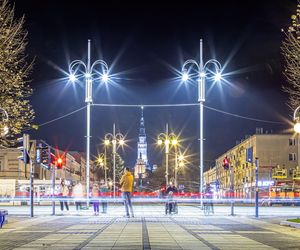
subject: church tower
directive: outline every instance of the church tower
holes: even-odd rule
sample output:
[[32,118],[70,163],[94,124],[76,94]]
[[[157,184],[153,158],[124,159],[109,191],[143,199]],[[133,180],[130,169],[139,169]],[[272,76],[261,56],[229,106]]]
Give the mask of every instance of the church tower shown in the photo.
[[146,166],[148,166],[147,149],[147,143],[146,138],[145,127],[143,113],[143,105],[141,108],[141,117],[140,122],[139,135],[139,139],[137,145],[137,159],[142,159],[144,162]]
[[136,180],[137,186],[143,186],[143,179],[147,177],[147,171],[152,171],[149,168],[147,153],[147,142],[146,137],[144,120],[143,113],[143,107],[141,107],[141,115],[139,131],[139,135],[137,145],[137,160],[134,169],[134,176]]

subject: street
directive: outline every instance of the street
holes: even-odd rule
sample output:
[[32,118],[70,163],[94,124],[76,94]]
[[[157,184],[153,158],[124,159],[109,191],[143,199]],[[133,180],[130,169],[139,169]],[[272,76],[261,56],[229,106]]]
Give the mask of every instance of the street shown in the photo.
[[[164,215],[164,207],[160,205],[134,205],[135,218],[124,218],[124,207],[117,205],[108,207],[108,214],[92,215],[91,211],[83,210],[77,215],[74,207],[70,207],[70,212],[62,214],[57,206],[57,216],[46,215],[51,211],[51,207],[35,207],[36,217],[32,218],[24,215],[29,212],[29,207],[6,207],[9,211],[8,223],[0,231],[0,249],[292,249],[300,249],[300,229],[297,229],[279,225],[279,223],[287,217],[292,218],[300,216],[300,209],[296,207],[260,207],[261,217],[257,220],[249,212],[254,211],[254,207],[239,207],[235,209],[236,216],[229,216],[230,207],[215,206],[215,215],[204,216],[202,211],[196,206],[179,206],[179,215]],[[1,209],[6,208],[1,205]]]

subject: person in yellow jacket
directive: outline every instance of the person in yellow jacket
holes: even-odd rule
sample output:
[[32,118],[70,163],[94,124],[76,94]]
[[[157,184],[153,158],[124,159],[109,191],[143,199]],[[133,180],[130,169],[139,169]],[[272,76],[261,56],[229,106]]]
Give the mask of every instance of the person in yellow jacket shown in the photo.
[[133,176],[131,173],[129,168],[127,166],[124,170],[124,173],[120,181],[121,189],[124,201],[125,209],[126,213],[126,217],[130,218],[129,212],[129,210],[130,208],[131,216],[134,217],[134,215],[131,200],[131,195],[133,188]]

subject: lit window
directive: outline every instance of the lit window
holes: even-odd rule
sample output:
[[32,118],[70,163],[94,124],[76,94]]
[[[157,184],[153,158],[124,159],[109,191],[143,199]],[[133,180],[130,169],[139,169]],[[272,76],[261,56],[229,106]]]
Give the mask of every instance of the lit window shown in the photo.
[[296,161],[296,153],[290,153],[289,156],[289,161]]
[[296,139],[295,138],[291,138],[290,140],[289,138],[289,146],[292,146],[296,145]]

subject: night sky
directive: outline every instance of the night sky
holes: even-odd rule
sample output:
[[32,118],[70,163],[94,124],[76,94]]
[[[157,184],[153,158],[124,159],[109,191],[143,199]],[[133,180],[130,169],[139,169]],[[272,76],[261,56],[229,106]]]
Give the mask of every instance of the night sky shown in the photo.
[[[215,57],[225,67],[223,73],[227,74],[225,83],[214,85],[207,80],[205,105],[242,116],[272,121],[282,122],[282,124],[256,122],[222,114],[208,109],[204,109],[205,165],[209,166],[211,161],[234,145],[236,141],[254,133],[257,126],[269,131],[280,132],[289,126],[284,118],[290,119],[292,111],[286,106],[287,96],[282,90],[285,80],[282,74],[283,67],[280,46],[284,36],[280,29],[289,27],[291,15],[296,11],[296,1],[201,1],[201,6],[191,1],[160,1],[161,3],[142,1],[138,4],[133,1],[115,1],[19,0],[15,2],[16,16],[20,17],[25,14],[28,33],[28,56],[36,60],[31,83],[34,90],[32,101],[36,114],[35,124],[42,124],[84,106],[84,83],[72,85],[67,80],[68,65],[72,60],[79,59],[86,60],[88,38],[92,40],[92,61],[103,58],[111,67],[114,83],[107,86],[94,82],[93,89],[93,103],[141,104],[197,103],[197,92],[196,81],[185,85],[179,80],[177,70],[181,70],[182,63],[189,58],[199,59],[199,38],[204,39],[204,61]],[[164,131],[167,122],[172,130],[183,139],[182,150],[188,149],[188,154],[198,153],[199,121],[199,108],[199,107],[145,108],[144,112],[150,164],[160,164],[163,154],[154,146],[157,134]],[[112,123],[116,123],[117,130],[127,135],[128,146],[122,154],[128,166],[132,167],[136,159],[136,145],[140,115],[140,108],[114,108],[92,107],[91,149],[94,155],[101,150],[100,142],[105,133],[112,132]],[[74,150],[85,151],[86,111],[83,110],[65,118],[40,127],[38,131],[30,131],[31,137],[45,140],[52,145],[64,150]]]

